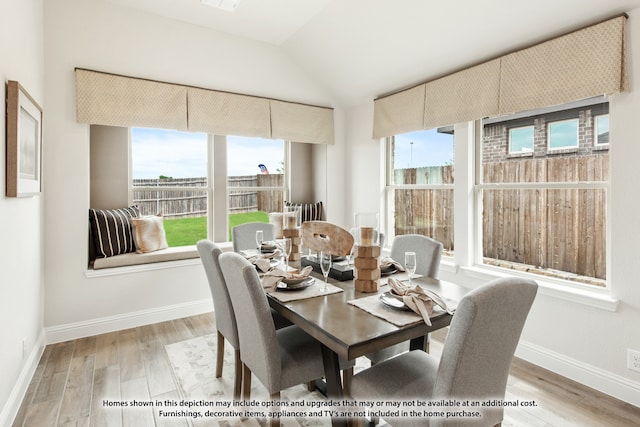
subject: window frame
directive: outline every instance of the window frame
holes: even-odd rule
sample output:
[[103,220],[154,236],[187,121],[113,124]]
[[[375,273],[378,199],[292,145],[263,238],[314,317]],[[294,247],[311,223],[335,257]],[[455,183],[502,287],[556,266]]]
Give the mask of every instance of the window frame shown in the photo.
[[[550,121],[546,123],[547,149],[548,153],[558,153],[574,151],[578,150],[579,146],[580,121],[578,117],[573,118],[558,120]],[[559,124],[567,123],[570,122],[574,122],[576,126],[575,141],[575,145],[570,146],[566,145],[559,147],[552,147],[552,135],[551,126]]]
[[[533,155],[535,151],[535,125],[525,125],[519,126],[507,127],[508,134],[507,139],[508,137],[508,155],[516,155],[520,156],[525,155]],[[531,151],[524,150],[514,151],[512,144],[513,139],[512,136],[512,131],[516,130],[520,130],[523,129],[531,129],[532,134],[531,137]]]
[[610,113],[604,114],[597,114],[593,116],[593,144],[594,148],[608,148],[610,145],[610,140],[605,143],[599,143],[598,122],[598,118],[605,117],[607,118],[607,125],[610,130]]
[[[383,147],[385,154],[385,162],[383,198],[381,221],[382,230],[385,234],[385,245],[390,247],[392,242],[395,237],[395,190],[453,190],[455,200],[455,192],[456,180],[451,184],[396,184],[394,181],[394,163],[392,159],[394,158],[393,148],[395,135],[386,138],[382,138]],[[453,257],[453,252],[444,251],[443,258],[449,258]],[[454,135],[454,154],[453,165],[455,169],[455,132]],[[455,239],[455,221],[452,222],[454,228],[453,233]]]
[[[475,170],[473,187],[474,203],[474,233],[477,237],[473,242],[473,268],[479,271],[486,271],[504,274],[512,274],[536,280],[551,283],[556,291],[562,289],[581,292],[592,292],[598,295],[608,294],[610,290],[609,260],[610,252],[608,237],[610,225],[610,201],[611,193],[610,178],[605,181],[590,181],[530,182],[506,182],[486,183],[482,181],[483,173],[483,144],[484,136],[482,132],[484,128],[482,119],[475,122],[478,129],[475,144],[474,164]],[[524,272],[499,266],[488,265],[484,263],[483,211],[484,201],[484,193],[489,190],[602,190],[604,194],[604,210],[606,214],[604,235],[606,252],[606,262],[607,275],[603,280],[603,286],[560,277],[545,276],[531,272]],[[545,124],[547,131],[547,138],[549,138],[549,125],[553,123],[575,121],[577,130],[576,139],[576,146],[559,148],[549,150],[549,140],[547,140],[547,153],[541,157],[554,158],[554,154],[572,153],[577,151],[580,146],[580,117],[569,117],[550,121]],[[609,311],[611,305],[603,303]],[[582,106],[586,109],[590,108],[589,104]],[[566,272],[565,276],[569,277],[572,273]],[[595,131],[592,137],[596,140]],[[567,110],[574,109],[570,106]],[[594,154],[599,150],[594,149]]]
[[[207,134],[207,186],[196,187],[198,191],[207,191],[207,239],[219,242],[229,242],[226,232],[220,227],[216,227],[216,219],[223,214],[225,226],[224,230],[228,229],[229,208],[228,203],[229,191],[227,169],[227,158],[222,162],[217,161],[215,145],[224,142],[225,146],[223,150],[226,155],[226,148],[227,140],[225,135]],[[290,196],[291,180],[290,172],[291,156],[291,142],[283,139],[284,157],[283,162],[284,174],[282,187],[233,187],[234,190],[267,191],[282,191],[285,200]],[[128,127],[128,203],[133,204],[133,191],[155,191],[158,187],[150,186],[133,186],[132,127]],[[175,191],[181,191],[187,189],[193,191],[195,187],[172,186],[165,186],[162,190]],[[224,199],[228,202],[215,204],[215,199],[222,199],[215,194],[215,189],[224,190]],[[216,168],[224,168],[224,182],[216,182],[222,180],[220,173],[216,174]],[[216,211],[216,205],[223,205],[224,209],[220,208]]]

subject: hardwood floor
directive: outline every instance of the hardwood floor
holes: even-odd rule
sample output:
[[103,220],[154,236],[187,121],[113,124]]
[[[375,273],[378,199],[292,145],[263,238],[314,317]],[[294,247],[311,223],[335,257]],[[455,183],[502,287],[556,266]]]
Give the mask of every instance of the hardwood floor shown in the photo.
[[[122,400],[135,399],[180,399],[164,346],[173,343],[215,332],[213,313],[201,315],[134,328],[47,346],[12,427],[131,426],[190,426],[189,421],[179,418],[155,418],[151,408],[139,408],[135,409],[104,407],[104,396],[120,396]],[[506,408],[504,426],[640,426],[640,409],[516,358],[512,366],[507,388],[507,399],[534,400],[538,406],[530,410]],[[446,332],[434,333],[430,351],[435,354],[440,353]]]

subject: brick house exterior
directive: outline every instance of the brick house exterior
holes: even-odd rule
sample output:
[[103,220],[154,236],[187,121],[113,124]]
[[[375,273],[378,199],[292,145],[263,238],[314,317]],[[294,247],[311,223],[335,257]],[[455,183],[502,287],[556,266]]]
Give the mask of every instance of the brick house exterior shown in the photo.
[[[483,126],[483,163],[503,161],[510,159],[555,157],[562,156],[581,156],[595,154],[608,154],[609,144],[603,144],[596,146],[594,142],[594,117],[607,114],[609,110],[608,102],[600,102],[595,104],[579,106],[563,110],[549,109],[529,115],[516,115],[507,119],[501,118],[485,120]],[[547,124],[551,122],[572,119],[578,118],[578,147],[551,151],[547,147]],[[510,129],[525,126],[534,126],[533,136],[534,147],[533,152],[509,153],[509,143],[508,138]]]

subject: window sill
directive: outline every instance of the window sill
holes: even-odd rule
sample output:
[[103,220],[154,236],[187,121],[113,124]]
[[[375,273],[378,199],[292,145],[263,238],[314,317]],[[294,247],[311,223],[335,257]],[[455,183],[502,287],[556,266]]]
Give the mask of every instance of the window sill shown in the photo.
[[494,267],[482,265],[476,265],[471,267],[460,267],[460,271],[470,276],[483,280],[491,280],[503,277],[511,277],[516,276],[534,280],[538,283],[540,294],[592,307],[611,312],[617,312],[619,301],[611,296],[611,291],[607,288],[600,288],[583,285],[575,284],[569,281],[554,279],[542,276]]
[[509,153],[507,156],[507,158],[511,159],[520,158],[530,158],[534,156],[534,152],[532,151],[528,151],[526,152],[517,152]]

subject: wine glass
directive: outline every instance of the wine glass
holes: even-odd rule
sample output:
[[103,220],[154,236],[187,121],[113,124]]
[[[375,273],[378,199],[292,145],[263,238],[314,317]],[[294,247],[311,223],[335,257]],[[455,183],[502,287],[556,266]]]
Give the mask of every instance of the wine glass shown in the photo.
[[355,256],[356,249],[356,245],[354,244],[351,249],[348,258],[348,265],[351,266],[353,265]]
[[261,230],[257,230],[256,233],[256,242],[258,251],[260,254],[263,241],[263,231]]
[[405,252],[405,268],[409,275],[409,284],[411,287],[412,283],[412,278],[414,273],[415,273],[417,265],[416,262],[416,253],[414,252]]
[[331,268],[332,260],[332,256],[330,252],[320,251],[320,266],[325,280],[322,288],[320,292],[327,292],[327,282],[329,273]]
[[290,238],[284,238],[282,241],[282,248],[284,255],[286,264],[286,268],[285,271],[288,272],[289,270],[289,258],[291,253],[292,247],[292,242]]

